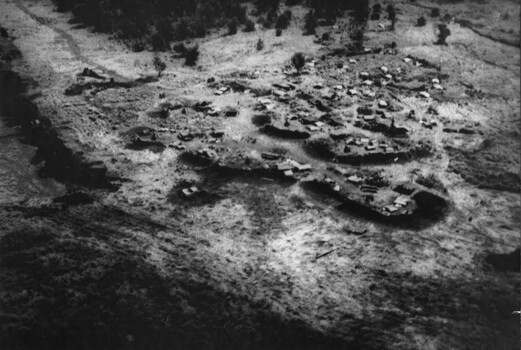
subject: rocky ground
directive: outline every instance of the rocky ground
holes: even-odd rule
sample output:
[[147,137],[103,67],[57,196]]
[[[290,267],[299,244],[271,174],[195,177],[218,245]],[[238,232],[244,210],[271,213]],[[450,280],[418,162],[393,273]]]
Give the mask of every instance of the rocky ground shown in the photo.
[[[7,0],[1,3],[0,22],[10,36],[2,39],[1,97],[4,126],[0,196],[0,344],[7,349],[193,348],[214,349],[334,349],[513,349],[519,343],[519,303],[519,227],[521,223],[519,189],[519,2],[438,2],[442,15],[452,15],[447,46],[433,45],[436,19],[429,16],[433,2],[400,2],[396,30],[389,32],[387,20],[369,22],[364,51],[348,52],[347,17],[332,27],[320,27],[316,36],[302,36],[302,20],[307,9],[294,5],[292,25],[278,38],[272,29],[227,36],[217,32],[199,41],[201,54],[197,68],[188,68],[170,53],[159,54],[168,66],[160,78],[152,68],[152,52],[134,53],[112,38],[75,25],[68,14],[56,13],[49,1]],[[292,68],[289,57],[299,50],[309,59],[300,75]],[[420,15],[427,17],[427,27],[413,26]],[[87,67],[103,78],[81,75]],[[254,48],[259,36],[265,43],[263,51]],[[327,30],[332,39],[319,40]]]

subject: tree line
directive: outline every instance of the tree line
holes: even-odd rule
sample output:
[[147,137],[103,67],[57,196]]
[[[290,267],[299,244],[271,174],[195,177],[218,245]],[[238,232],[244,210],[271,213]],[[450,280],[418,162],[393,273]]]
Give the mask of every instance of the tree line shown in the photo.
[[[190,38],[204,37],[210,29],[225,27],[231,28],[230,32],[234,32],[236,27],[243,26],[245,31],[251,31],[255,30],[255,24],[250,16],[256,17],[258,23],[268,28],[274,27],[279,28],[286,27],[290,18],[291,13],[280,11],[280,6],[285,3],[288,7],[299,4],[311,7],[315,18],[323,18],[328,22],[334,22],[337,16],[341,15],[347,10],[354,11],[356,17],[366,20],[369,15],[369,0],[255,0],[251,1],[241,0],[54,0],[58,10],[63,12],[71,11],[78,21],[100,32],[113,33],[117,38],[125,40],[137,51],[149,48],[156,50],[163,50],[169,48],[172,41],[180,41]],[[253,3],[254,9],[248,15],[246,3]]]

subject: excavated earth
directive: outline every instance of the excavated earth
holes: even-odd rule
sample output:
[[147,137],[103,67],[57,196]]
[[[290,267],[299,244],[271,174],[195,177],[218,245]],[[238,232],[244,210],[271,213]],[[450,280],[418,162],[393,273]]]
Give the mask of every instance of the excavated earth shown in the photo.
[[[197,68],[189,68],[169,53],[159,53],[168,66],[160,77],[152,70],[152,52],[132,52],[109,36],[73,26],[70,14],[56,13],[50,1],[7,0],[0,3],[0,23],[8,35],[0,39],[0,343],[1,349],[515,349],[519,345],[519,262],[520,192],[519,58],[519,18],[501,16],[502,26],[495,25],[497,3],[464,1],[465,5],[439,3],[440,9],[453,17],[447,46],[435,45],[430,2],[397,2],[399,18],[395,32],[382,29],[386,22],[371,21],[365,34],[365,50],[348,52],[347,17],[332,27],[320,27],[316,37],[300,34],[306,8],[292,6],[293,24],[279,38],[270,30],[226,36],[216,32],[199,42],[201,53]],[[309,59],[299,75],[291,68],[290,56],[300,50]],[[502,0],[509,12],[519,14],[519,3]],[[425,27],[413,26],[422,13],[432,22]],[[262,51],[254,49],[259,34],[266,44]],[[318,40],[325,31],[331,32],[331,41]],[[480,11],[481,17],[468,17],[470,9]]]

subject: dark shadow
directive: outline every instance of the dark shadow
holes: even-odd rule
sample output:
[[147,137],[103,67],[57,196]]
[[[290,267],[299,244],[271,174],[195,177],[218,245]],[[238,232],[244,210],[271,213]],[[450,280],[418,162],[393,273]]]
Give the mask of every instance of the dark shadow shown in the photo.
[[317,182],[309,181],[301,184],[302,188],[314,195],[317,200],[329,202],[333,199],[338,210],[371,221],[390,226],[419,230],[427,228],[442,220],[449,212],[450,206],[446,200],[429,192],[421,191],[414,195],[413,198],[419,206],[412,214],[390,215],[384,215],[372,208],[370,203],[365,203],[362,197],[356,197],[346,198],[339,193],[335,192],[325,185]]
[[485,262],[490,265],[496,270],[502,272],[520,272],[521,268],[520,267],[520,248],[518,248],[511,253],[505,254],[490,254],[485,258]]
[[[362,342],[345,339],[313,329],[301,320],[271,311],[268,300],[251,300],[232,291],[220,291],[212,281],[201,277],[207,274],[204,262],[196,258],[198,248],[190,243],[181,250],[175,249],[176,241],[171,239],[172,251],[167,259],[170,266],[177,266],[179,273],[166,277],[159,275],[155,267],[146,262],[144,253],[139,250],[139,241],[134,247],[121,245],[119,238],[130,237],[122,233],[126,229],[140,227],[150,234],[157,232],[159,227],[147,225],[130,215],[103,209],[85,208],[91,217],[62,213],[54,220],[68,220],[75,240],[68,239],[55,230],[60,227],[50,224],[41,226],[37,229],[27,225],[9,232],[0,239],[2,291],[6,297],[0,300],[2,323],[0,330],[0,345],[2,349],[82,350],[93,349],[349,349],[377,349]],[[108,218],[120,221],[120,227],[107,227]],[[42,258],[49,263],[42,264]]]

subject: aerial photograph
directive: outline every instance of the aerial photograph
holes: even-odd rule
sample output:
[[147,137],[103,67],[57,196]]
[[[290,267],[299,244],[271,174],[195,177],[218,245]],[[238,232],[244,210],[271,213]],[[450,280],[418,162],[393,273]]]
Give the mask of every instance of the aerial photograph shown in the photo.
[[513,350],[521,348],[521,178],[521,32],[521,0],[0,0],[0,349],[5,350],[424,350]]

